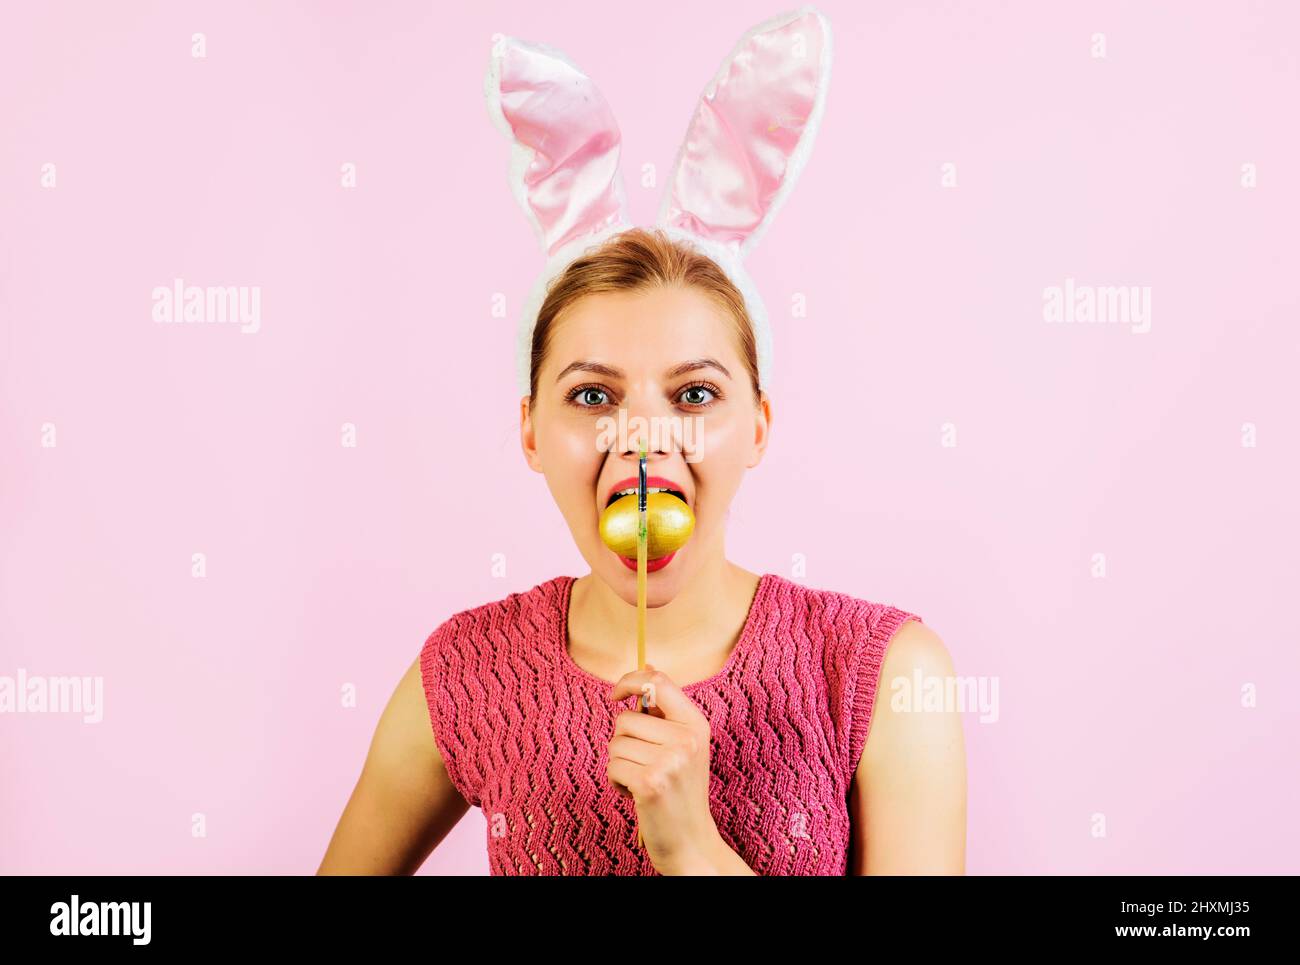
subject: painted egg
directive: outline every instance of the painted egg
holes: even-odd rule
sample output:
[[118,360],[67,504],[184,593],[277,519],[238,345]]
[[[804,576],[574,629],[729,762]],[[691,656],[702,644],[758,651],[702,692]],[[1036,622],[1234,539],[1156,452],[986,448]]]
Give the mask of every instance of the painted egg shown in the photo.
[[[647,559],[652,560],[666,555],[682,547],[692,534],[695,520],[690,507],[678,497],[666,492],[653,492],[647,494]],[[621,497],[606,508],[600,519],[599,530],[602,542],[618,555],[631,559],[637,557],[637,534],[639,521],[638,498],[635,493]]]

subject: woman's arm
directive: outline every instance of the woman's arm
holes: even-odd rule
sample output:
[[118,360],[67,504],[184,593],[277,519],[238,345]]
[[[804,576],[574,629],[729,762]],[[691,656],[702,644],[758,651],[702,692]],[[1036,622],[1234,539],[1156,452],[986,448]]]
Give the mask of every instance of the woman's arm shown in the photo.
[[417,657],[401,679],[380,718],[359,779],[336,828],[317,874],[413,874],[470,807],[448,778],[433,736]]
[[883,663],[866,743],[856,771],[850,802],[853,841],[849,872],[856,875],[921,874],[965,874],[966,773],[962,718],[958,707],[945,706],[943,710],[909,710],[893,708],[894,680],[902,678],[909,690],[914,689],[917,672],[923,680],[939,677],[947,694],[946,682],[954,676],[952,661],[941,639],[923,623],[909,620],[894,633]]

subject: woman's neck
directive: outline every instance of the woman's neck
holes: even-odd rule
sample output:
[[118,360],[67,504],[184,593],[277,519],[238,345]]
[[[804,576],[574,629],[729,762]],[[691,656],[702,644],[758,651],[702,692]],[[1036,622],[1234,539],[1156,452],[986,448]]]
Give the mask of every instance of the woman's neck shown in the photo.
[[[711,677],[723,668],[747,620],[760,577],[722,558],[716,566],[705,567],[668,604],[646,609],[647,661],[666,673],[680,687]],[[573,583],[569,607],[567,646],[572,659],[586,671],[611,682],[635,668],[636,610],[592,572]]]

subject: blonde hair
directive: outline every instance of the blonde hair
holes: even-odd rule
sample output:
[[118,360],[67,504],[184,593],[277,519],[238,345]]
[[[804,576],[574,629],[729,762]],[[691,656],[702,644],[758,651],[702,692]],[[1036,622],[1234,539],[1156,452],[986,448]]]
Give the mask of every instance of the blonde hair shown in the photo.
[[756,340],[742,294],[715,261],[685,243],[675,241],[660,230],[634,227],[615,235],[570,263],[549,285],[532,334],[530,361],[530,406],[537,403],[537,378],[549,346],[549,333],[557,317],[585,295],[607,292],[634,291],[655,287],[678,285],[695,288],[711,298],[734,323],[742,360],[750,377],[756,403],[760,398]]

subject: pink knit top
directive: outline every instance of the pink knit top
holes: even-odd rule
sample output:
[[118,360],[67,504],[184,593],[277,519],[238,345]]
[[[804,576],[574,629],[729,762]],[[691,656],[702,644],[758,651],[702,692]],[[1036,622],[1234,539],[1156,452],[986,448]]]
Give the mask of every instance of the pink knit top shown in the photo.
[[[607,748],[618,712],[636,707],[636,695],[614,703],[606,696],[613,685],[576,665],[567,649],[567,613],[573,576],[558,576],[526,591],[452,615],[427,638],[419,658],[433,733],[450,779],[468,803],[484,810],[491,874],[657,875],[644,849],[636,847],[635,802],[620,795],[606,778]],[[770,573],[762,575],[742,632],[723,669],[710,678],[681,687],[711,722],[709,806],[721,836],[758,875],[846,875],[850,844],[848,800],[852,779],[866,741],[886,646],[897,629],[916,614],[833,591],[814,589]]]

